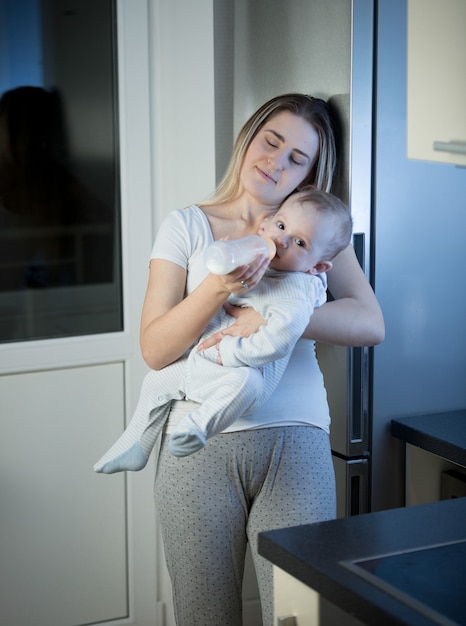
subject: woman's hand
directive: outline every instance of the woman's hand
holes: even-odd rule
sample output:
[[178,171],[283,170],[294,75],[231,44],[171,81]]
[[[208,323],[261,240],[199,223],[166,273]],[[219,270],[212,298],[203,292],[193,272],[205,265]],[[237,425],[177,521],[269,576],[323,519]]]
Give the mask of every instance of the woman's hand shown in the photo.
[[258,284],[263,276],[270,262],[270,258],[259,253],[248,265],[240,266],[228,274],[224,275],[217,275],[217,277],[223,284],[225,289],[231,293],[239,296],[243,295],[249,290]]
[[[260,326],[267,323],[264,319],[254,308],[235,306],[226,301],[223,306],[228,314],[236,319],[236,322],[231,326],[212,335],[197,346],[197,351],[202,351],[219,344],[222,338],[227,335],[234,336],[247,337],[259,331]],[[248,265],[242,266],[222,277],[225,286],[230,292],[238,295],[242,295],[258,284],[265,272],[270,262],[269,258],[263,255],[259,255]]]
[[227,335],[234,336],[247,337],[259,331],[260,327],[266,323],[263,317],[255,309],[251,308],[238,307],[226,302],[223,306],[229,315],[236,318],[236,322],[231,326],[212,335],[197,346],[198,352],[219,344],[223,337]]
[[[249,265],[243,266],[224,276],[210,274],[185,298],[186,280],[186,270],[178,265],[165,260],[153,259],[150,264],[148,286],[146,292],[141,319],[140,340],[141,349],[144,360],[151,369],[159,370],[176,360],[195,343],[213,317],[224,304],[231,293],[243,294],[256,285],[262,277],[270,261],[262,255],[258,255]],[[260,323],[252,322],[248,331],[244,323],[232,333],[244,336],[256,332]],[[219,339],[215,342],[209,342],[209,346],[218,343]]]

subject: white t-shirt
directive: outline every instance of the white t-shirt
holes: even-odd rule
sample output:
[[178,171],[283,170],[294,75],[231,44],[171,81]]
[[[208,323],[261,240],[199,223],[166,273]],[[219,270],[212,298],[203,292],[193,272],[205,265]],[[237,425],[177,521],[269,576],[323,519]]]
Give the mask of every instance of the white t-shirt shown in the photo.
[[[314,341],[299,339],[281,381],[269,400],[256,411],[240,418],[224,432],[288,425],[311,425],[319,427],[329,433],[330,419],[327,397],[322,374],[317,363]],[[210,225],[203,211],[195,205],[187,208],[173,211],[165,219],[159,229],[150,258],[167,260],[187,269],[187,294],[191,293],[208,274],[203,258],[204,251],[213,240]],[[175,424],[196,405],[189,401],[177,401],[172,403],[172,407],[166,431],[169,433],[174,430]]]

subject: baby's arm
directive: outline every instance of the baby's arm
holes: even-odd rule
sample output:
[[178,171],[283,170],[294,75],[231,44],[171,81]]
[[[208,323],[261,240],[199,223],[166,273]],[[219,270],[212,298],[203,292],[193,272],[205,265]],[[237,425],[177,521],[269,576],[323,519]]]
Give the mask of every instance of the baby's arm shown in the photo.
[[289,356],[296,343],[301,336],[309,321],[315,306],[320,306],[325,300],[325,290],[319,277],[313,280],[308,276],[304,285],[299,277],[293,276],[293,283],[297,288],[292,291],[286,289],[284,297],[278,299],[272,288],[269,292],[268,301],[261,304],[255,303],[254,292],[250,293],[250,306],[257,308],[266,321],[266,325],[260,327],[259,331],[247,337],[238,337],[227,335],[220,341],[219,348],[220,359],[224,366],[238,367],[243,365],[258,367],[270,362]]

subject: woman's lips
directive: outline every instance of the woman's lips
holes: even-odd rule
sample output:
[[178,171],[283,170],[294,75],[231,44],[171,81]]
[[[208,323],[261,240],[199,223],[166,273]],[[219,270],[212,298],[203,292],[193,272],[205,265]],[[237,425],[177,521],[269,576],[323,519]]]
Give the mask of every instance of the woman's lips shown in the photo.
[[266,171],[261,169],[262,168],[257,167],[257,169],[261,175],[261,176],[274,183],[278,182]]

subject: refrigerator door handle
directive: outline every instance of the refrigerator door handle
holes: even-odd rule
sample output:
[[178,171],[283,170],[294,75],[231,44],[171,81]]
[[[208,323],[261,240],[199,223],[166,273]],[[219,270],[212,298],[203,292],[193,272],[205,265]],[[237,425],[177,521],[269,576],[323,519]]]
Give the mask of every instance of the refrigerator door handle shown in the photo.
[[368,384],[369,348],[350,348],[350,363],[351,377],[349,423],[349,430],[348,434],[349,440],[349,456],[357,456],[362,455],[368,451]]
[[[349,350],[349,371],[350,375],[349,404],[349,413],[348,452],[349,456],[360,456],[368,451],[368,418],[369,396],[369,347],[356,347]],[[365,247],[365,233],[353,233],[353,244],[356,255],[361,266],[364,271],[366,258]]]
[[343,517],[367,513],[369,510],[369,474],[368,459],[363,458],[355,459],[349,459],[334,454],[333,457],[337,487],[337,517]]

